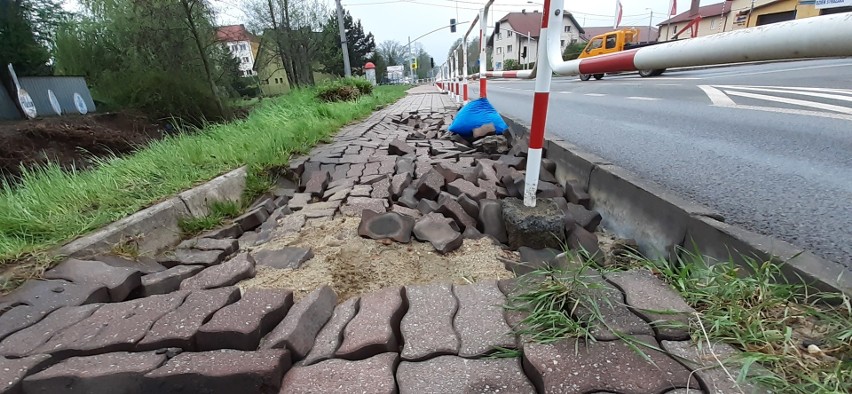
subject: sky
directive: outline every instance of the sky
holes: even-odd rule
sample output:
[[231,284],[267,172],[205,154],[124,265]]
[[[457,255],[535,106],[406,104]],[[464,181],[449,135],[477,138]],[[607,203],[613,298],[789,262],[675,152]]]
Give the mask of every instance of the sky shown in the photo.
[[[430,31],[449,25],[451,17],[460,22],[468,22],[474,20],[485,1],[476,0],[341,0],[343,5],[356,19],[360,19],[365,30],[373,33],[377,44],[386,40],[394,40],[405,44],[409,37],[413,39]],[[616,0],[565,0],[565,8],[574,14],[579,23],[585,27],[612,26],[614,18]],[[652,9],[654,13],[653,24],[657,24],[665,19],[670,0],[621,0],[624,9],[622,26],[638,25],[645,26],[649,23]],[[466,23],[459,26],[456,33],[451,33],[448,27],[419,40],[423,47],[434,59],[437,65],[445,61],[452,43],[463,36],[471,24]],[[543,0],[496,0],[489,15],[489,25],[509,12],[519,12],[523,9],[529,11],[542,9]],[[248,18],[241,9],[242,0],[210,0],[218,11],[218,24],[235,24],[246,23]],[[677,0],[678,13],[688,10],[689,0]],[[717,3],[721,0],[701,0],[702,5]],[[330,10],[334,7],[334,0],[325,0]],[[65,0],[69,7],[74,7],[75,0]],[[470,37],[477,37],[478,33],[472,33]]]

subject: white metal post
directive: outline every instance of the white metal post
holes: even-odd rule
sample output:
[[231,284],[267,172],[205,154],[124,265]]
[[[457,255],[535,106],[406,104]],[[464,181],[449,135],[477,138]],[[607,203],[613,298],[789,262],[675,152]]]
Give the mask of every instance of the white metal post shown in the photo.
[[468,45],[466,35],[462,42],[463,48],[462,71],[463,83],[463,104],[467,104],[469,102],[468,91]]
[[479,82],[480,98],[484,98],[488,96],[486,91],[487,85],[486,79],[487,53],[486,36],[487,30],[487,9],[482,9],[479,14],[480,30],[480,39],[479,41],[480,45],[479,68]]

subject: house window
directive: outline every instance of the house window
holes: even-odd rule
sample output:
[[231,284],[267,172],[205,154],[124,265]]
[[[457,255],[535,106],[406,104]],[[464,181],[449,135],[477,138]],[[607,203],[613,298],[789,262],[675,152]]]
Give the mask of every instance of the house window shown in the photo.
[[508,45],[507,48],[507,53],[512,53],[512,45]]
[[712,18],[710,22],[710,29],[713,30],[717,29],[718,21],[718,19],[714,18]]
[[507,31],[507,37],[512,37],[513,32],[511,31]]
[[242,63],[247,63],[249,62],[249,58],[247,57],[242,57]]
[[565,40],[561,40],[560,43],[561,47],[565,47]]
[[247,49],[247,48],[246,44],[240,44],[239,47],[241,51],[246,51]]
[[565,26],[564,28],[564,32],[567,33],[571,32],[571,26]]
[[572,45],[577,43],[578,41],[578,39],[577,38],[573,38],[572,37],[571,42]]
[[502,39],[502,33],[498,33],[497,35],[497,39],[499,40]]
[[497,47],[497,54],[502,54],[502,47]]

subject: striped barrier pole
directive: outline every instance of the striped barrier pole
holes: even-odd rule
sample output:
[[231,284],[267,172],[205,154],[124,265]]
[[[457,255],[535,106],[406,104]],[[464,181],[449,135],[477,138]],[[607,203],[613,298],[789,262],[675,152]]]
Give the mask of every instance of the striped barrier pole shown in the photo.
[[[536,68],[541,68],[535,77],[535,88],[532,117],[530,132],[524,195],[524,206],[531,207],[536,207],[536,195],[540,173],[543,149],[552,73],[545,51],[538,50]],[[547,34],[550,14],[546,12],[542,14],[539,48],[547,48],[548,39]],[[533,70],[524,70],[524,72],[516,71],[514,75],[522,75],[533,74]],[[544,0],[544,10],[550,10],[550,0]],[[555,19],[561,19],[562,9],[560,5]]]
[[467,62],[468,56],[467,40],[465,35],[462,41],[463,50],[462,61],[462,86],[463,90],[462,95],[462,101],[465,105],[469,102],[468,91],[468,66]]

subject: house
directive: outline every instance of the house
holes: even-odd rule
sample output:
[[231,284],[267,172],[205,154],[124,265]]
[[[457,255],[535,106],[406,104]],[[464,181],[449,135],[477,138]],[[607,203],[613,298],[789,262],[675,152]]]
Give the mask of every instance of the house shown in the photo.
[[258,39],[248,32],[243,24],[237,25],[221,26],[216,29],[216,40],[226,45],[233,57],[239,60],[239,69],[242,76],[255,76],[254,65],[256,56],[252,48],[252,43]]
[[[660,32],[657,28],[646,26],[619,26],[619,29],[636,29],[639,33],[639,42],[653,42],[657,41]],[[581,34],[581,40],[587,42],[594,37],[600,35],[616,30],[609,26],[603,27],[584,27],[585,34]]]
[[274,96],[286,93],[291,89],[287,78],[287,74],[278,52],[271,46],[276,45],[272,38],[271,32],[265,32],[263,36],[259,37],[257,44],[253,47],[255,56],[254,70],[263,95],[266,96]]
[[725,2],[699,7],[697,14],[692,15],[690,9],[658,24],[659,30],[659,41],[669,41],[675,39],[682,39],[691,37],[690,31],[688,30],[675,37],[677,33],[681,31],[694,20],[696,16],[700,16],[701,19],[697,27],[697,36],[704,36],[731,30],[724,28],[729,21],[729,17],[733,1],[725,1]]
[[[537,60],[537,45],[540,34],[542,14],[538,11],[528,12],[524,11],[520,12],[511,12],[496,22],[495,31],[489,38],[488,45],[493,48],[492,57],[495,71],[503,70],[506,61],[511,59],[521,65],[528,66]],[[562,12],[564,25],[561,37],[561,49],[564,50],[566,46],[578,42],[585,32],[570,12]],[[522,56],[526,48],[526,57]]]

